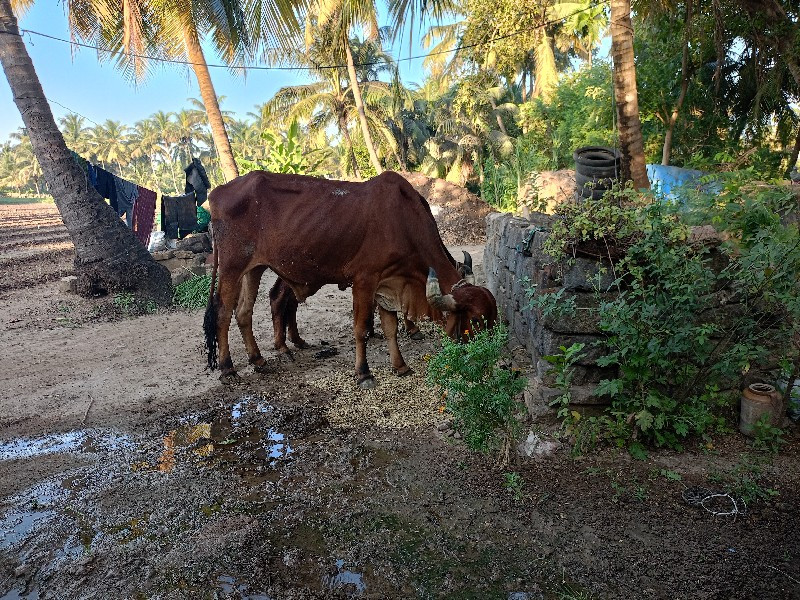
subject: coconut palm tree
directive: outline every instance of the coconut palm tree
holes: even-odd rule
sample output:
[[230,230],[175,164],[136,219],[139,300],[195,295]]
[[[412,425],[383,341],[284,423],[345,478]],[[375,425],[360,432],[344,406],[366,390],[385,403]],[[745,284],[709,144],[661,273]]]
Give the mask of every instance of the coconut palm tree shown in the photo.
[[240,65],[254,55],[260,42],[285,43],[288,35],[300,31],[291,0],[131,0],[123,4],[123,10],[110,8],[108,0],[88,0],[82,3],[69,3],[69,21],[75,35],[116,52],[117,64],[134,78],[140,79],[147,74],[147,61],[141,56],[145,53],[175,60],[185,60],[190,64],[195,74],[224,176],[228,181],[239,175],[201,42],[209,38],[220,57],[233,67]]
[[109,163],[114,163],[117,167],[117,173],[121,173],[123,163],[128,163],[128,149],[127,145],[129,140],[128,127],[119,122],[110,119],[91,128],[89,143],[93,153],[105,169]]
[[87,294],[106,293],[125,290],[150,298],[161,304],[168,304],[173,296],[169,271],[154,261],[150,254],[93,188],[86,184],[86,176],[70,154],[53,116],[22,38],[9,0],[0,0],[0,61],[48,186],[75,247],[75,266],[78,277],[78,291]]
[[373,167],[378,174],[383,171],[370,130],[351,46],[350,31],[359,25],[365,29],[368,39],[377,40],[380,34],[377,19],[377,8],[374,0],[317,0],[312,9],[313,14],[316,19],[316,32],[328,32],[335,47],[343,50],[346,62],[348,77],[360,124],[361,132]]
[[639,112],[633,49],[633,33],[630,0],[611,0],[611,14],[612,56],[614,67],[613,80],[618,120],[622,173],[623,180],[632,180],[637,189],[648,189],[650,186],[646,171],[643,140]]
[[87,142],[87,135],[90,131],[86,126],[86,119],[76,114],[70,113],[59,119],[60,127],[68,147],[81,156],[89,150],[89,146]]

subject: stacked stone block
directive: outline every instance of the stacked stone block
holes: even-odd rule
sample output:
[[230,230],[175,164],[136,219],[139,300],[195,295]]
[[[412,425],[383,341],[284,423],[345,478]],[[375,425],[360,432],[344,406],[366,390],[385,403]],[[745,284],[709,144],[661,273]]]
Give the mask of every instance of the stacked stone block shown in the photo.
[[[487,285],[497,299],[499,313],[516,340],[526,348],[531,359],[530,378],[526,402],[532,415],[545,413],[548,402],[563,392],[555,388],[549,364],[543,357],[562,353],[561,346],[568,347],[575,343],[585,343],[583,355],[575,367],[572,390],[573,403],[578,404],[600,404],[606,401],[594,395],[594,389],[601,379],[613,377],[616,370],[599,366],[595,363],[601,354],[597,342],[603,337],[597,326],[597,306],[602,299],[614,293],[609,290],[614,279],[613,269],[607,260],[579,256],[569,261],[547,255],[541,248],[548,237],[554,217],[535,212],[527,219],[501,213],[493,213],[487,216],[487,243],[484,256]],[[540,294],[555,293],[562,289],[565,297],[573,297],[578,308],[574,315],[559,317],[545,317],[537,308],[531,308],[529,298]]]

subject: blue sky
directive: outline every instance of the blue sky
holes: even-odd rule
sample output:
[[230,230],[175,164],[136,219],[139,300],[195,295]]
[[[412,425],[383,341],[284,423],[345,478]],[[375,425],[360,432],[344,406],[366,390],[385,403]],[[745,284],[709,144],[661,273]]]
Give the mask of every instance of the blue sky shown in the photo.
[[[24,35],[24,40],[56,120],[69,112],[75,112],[99,124],[110,118],[130,125],[160,110],[168,112],[190,107],[187,98],[200,96],[193,72],[183,65],[166,65],[155,67],[146,81],[135,84],[125,79],[109,61],[101,62],[93,49],[73,48],[68,44],[34,35]],[[217,95],[225,96],[223,108],[242,118],[258,104],[265,103],[280,87],[308,81],[302,72],[286,71],[250,71],[246,78],[232,75],[225,69],[211,69]],[[20,21],[20,27],[66,39],[70,39],[63,3],[37,2]],[[0,75],[0,142],[7,140],[9,135],[23,125],[5,77]],[[422,81],[421,60],[401,62],[401,76],[406,83]],[[206,55],[209,63],[220,62],[211,50]],[[399,55],[409,56],[407,44]],[[412,54],[421,54],[422,50],[416,46]]]

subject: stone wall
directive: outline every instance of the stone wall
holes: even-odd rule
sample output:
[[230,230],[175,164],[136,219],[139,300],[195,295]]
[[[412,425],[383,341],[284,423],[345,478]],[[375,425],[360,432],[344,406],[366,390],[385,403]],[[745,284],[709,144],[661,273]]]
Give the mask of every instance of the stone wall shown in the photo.
[[[530,362],[530,385],[526,395],[526,404],[533,415],[541,414],[550,400],[562,393],[553,386],[553,376],[549,375],[550,365],[543,357],[562,353],[560,346],[568,347],[575,343],[585,343],[584,354],[576,366],[572,389],[573,403],[578,404],[602,404],[604,400],[593,395],[593,391],[601,379],[613,377],[615,370],[597,366],[598,352],[592,347],[599,338],[596,311],[580,310],[597,305],[597,289],[607,289],[614,279],[608,262],[596,258],[579,256],[570,262],[555,260],[543,252],[542,246],[548,235],[553,216],[533,212],[527,220],[504,213],[493,213],[487,216],[487,243],[484,256],[487,285],[497,299],[500,317],[508,324],[510,333],[527,351]],[[573,297],[578,307],[575,316],[554,318],[543,316],[539,310],[530,308],[529,298],[536,294],[557,293],[560,289],[565,296]]]

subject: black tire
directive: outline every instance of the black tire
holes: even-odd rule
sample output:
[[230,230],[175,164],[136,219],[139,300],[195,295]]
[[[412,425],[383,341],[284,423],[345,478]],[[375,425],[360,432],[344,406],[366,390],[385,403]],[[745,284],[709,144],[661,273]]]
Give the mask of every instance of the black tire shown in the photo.
[[576,174],[580,174],[586,177],[597,178],[617,178],[619,175],[619,166],[605,167],[595,167],[583,165],[576,165]]
[[578,172],[576,175],[576,185],[580,190],[588,184],[597,189],[610,189],[616,179],[615,177],[597,177],[587,176]]
[[594,189],[587,187],[580,190],[580,194],[581,198],[586,199],[590,198],[594,200],[599,200],[607,193],[608,189]]
[[586,146],[576,149],[573,154],[576,167],[581,166],[600,168],[618,167],[620,160],[620,153],[616,149],[598,146]]

